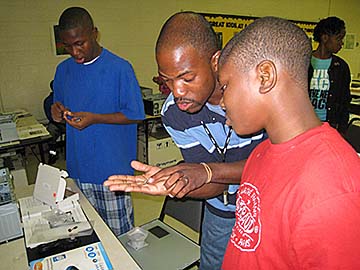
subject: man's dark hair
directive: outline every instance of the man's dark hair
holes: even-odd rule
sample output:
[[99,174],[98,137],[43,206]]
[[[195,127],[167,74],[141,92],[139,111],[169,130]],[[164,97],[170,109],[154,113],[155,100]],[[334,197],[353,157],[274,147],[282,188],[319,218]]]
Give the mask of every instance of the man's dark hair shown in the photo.
[[85,27],[83,28],[93,29],[94,27],[93,21],[90,14],[89,14],[87,10],[81,7],[71,7],[64,10],[59,19],[59,30],[61,31],[65,31],[79,27]]
[[294,24],[287,20],[274,17],[265,17],[255,20],[254,22],[238,33],[229,41],[223,50],[219,60],[220,67],[227,62],[232,62],[240,71],[247,71],[259,64],[262,61],[269,60],[275,63],[280,63],[291,77],[298,83],[307,88],[308,65],[309,66],[312,50],[310,40],[306,35],[304,31]]
[[197,50],[202,56],[211,57],[214,53],[220,49],[218,43],[216,34],[208,21],[201,15],[197,13],[189,11],[183,11],[185,12],[180,12],[173,15],[166,21],[161,30],[156,45],[156,53],[161,48],[168,46],[175,46],[182,47],[191,46]]
[[315,41],[320,42],[322,34],[326,34],[331,35],[335,35],[339,34],[342,30],[345,30],[345,22],[339,18],[337,17],[329,17],[319,21],[314,30],[313,36]]

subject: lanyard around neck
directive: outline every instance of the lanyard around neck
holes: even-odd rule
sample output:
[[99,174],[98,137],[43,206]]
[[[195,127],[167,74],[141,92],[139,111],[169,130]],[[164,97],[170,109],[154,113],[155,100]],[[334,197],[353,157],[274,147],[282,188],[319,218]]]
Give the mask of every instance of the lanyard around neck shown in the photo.
[[202,120],[201,123],[201,124],[203,127],[210,140],[221,157],[221,162],[225,162],[225,156],[230,139],[232,131],[232,128],[230,127],[226,138],[225,143],[223,148],[220,147],[211,133],[209,129]]

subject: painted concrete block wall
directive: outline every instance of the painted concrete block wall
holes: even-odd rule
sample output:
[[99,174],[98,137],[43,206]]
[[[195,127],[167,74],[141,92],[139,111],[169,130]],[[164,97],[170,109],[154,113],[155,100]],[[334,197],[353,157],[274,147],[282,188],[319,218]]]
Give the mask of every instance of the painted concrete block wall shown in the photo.
[[[360,0],[305,0],[301,1],[289,0],[238,0],[218,1],[212,0],[204,1],[182,0],[160,0],[146,1],[142,0],[120,1],[116,0],[98,1],[61,0],[57,1],[49,0],[0,0],[0,111],[9,111],[21,108],[28,110],[39,120],[45,119],[42,102],[50,91],[49,84],[54,75],[55,69],[58,63],[66,58],[66,56],[55,56],[54,51],[52,26],[57,23],[59,16],[64,9],[71,6],[82,6],[89,10],[100,32],[100,44],[130,61],[133,65],[140,84],[157,90],[157,85],[152,82],[152,77],[158,73],[154,57],[154,45],[161,27],[165,20],[174,13],[181,10],[191,10],[200,12],[254,16],[274,15],[296,20],[312,21],[316,22],[321,18],[331,15],[339,16],[346,21],[348,33],[360,34],[359,16],[360,12]],[[353,50],[342,50],[339,54],[347,60],[355,77],[360,73],[359,46]]]

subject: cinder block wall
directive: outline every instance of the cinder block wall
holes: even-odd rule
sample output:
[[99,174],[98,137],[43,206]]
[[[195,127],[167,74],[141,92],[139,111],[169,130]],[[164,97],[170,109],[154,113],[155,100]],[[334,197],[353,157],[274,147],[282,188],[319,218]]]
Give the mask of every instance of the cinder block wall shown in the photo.
[[[39,120],[45,119],[42,104],[43,99],[49,92],[49,83],[54,75],[56,65],[67,57],[55,55],[52,29],[62,11],[69,6],[82,6],[88,9],[93,16],[96,25],[100,32],[100,43],[117,54],[129,60],[133,65],[140,84],[157,90],[157,86],[152,81],[152,77],[157,73],[157,69],[154,57],[154,45],[162,23],[172,14],[181,10],[192,10],[200,12],[254,16],[274,15],[296,20],[312,21],[316,22],[321,18],[331,15],[339,16],[347,22],[347,33],[360,34],[359,28],[360,0],[320,0],[316,1],[308,0],[299,1],[287,0],[258,0],[254,1],[240,0],[215,1],[166,0],[144,1],[140,0],[124,1],[109,0],[105,1],[66,1],[36,0],[32,1],[18,0],[7,1],[3,0],[0,3],[0,57],[1,61],[0,70],[0,111],[9,111],[21,108],[28,110]],[[343,50],[339,53],[347,60],[355,77],[359,76],[360,70],[359,47],[353,50]]]

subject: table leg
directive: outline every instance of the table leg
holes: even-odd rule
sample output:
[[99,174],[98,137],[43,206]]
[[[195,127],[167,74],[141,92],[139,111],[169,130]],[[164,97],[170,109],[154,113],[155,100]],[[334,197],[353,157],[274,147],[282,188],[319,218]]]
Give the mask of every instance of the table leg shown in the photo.
[[46,163],[45,159],[44,148],[43,143],[38,143],[38,147],[40,155],[41,162],[44,164]]

